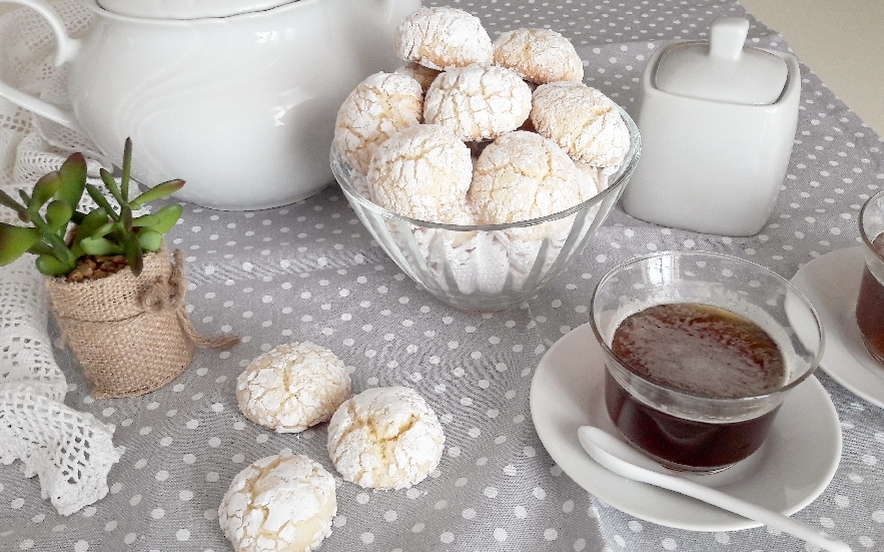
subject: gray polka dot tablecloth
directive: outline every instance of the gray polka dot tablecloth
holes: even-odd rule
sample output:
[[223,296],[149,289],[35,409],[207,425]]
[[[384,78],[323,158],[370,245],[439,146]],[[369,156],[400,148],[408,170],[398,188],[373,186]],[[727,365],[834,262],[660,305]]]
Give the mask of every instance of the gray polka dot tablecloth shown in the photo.
[[[479,315],[450,310],[417,288],[374,243],[334,184],[308,200],[273,210],[223,213],[186,204],[182,221],[171,233],[172,246],[184,250],[188,282],[187,311],[197,330],[206,336],[225,331],[240,335],[243,341],[229,351],[200,350],[189,369],[166,388],[136,399],[95,400],[65,350],[55,351],[70,384],[65,403],[115,426],[114,443],[125,448],[120,461],[110,470],[108,496],[66,518],[40,497],[38,479],[22,477],[19,463],[0,467],[0,550],[103,551],[230,551],[218,524],[216,509],[233,476],[256,459],[284,451],[307,454],[334,473],[327,451],[324,424],[296,435],[277,434],[247,421],[238,410],[234,391],[236,377],[253,358],[279,344],[307,340],[331,348],[351,368],[354,393],[374,386],[407,385],[419,391],[436,411],[446,432],[446,447],[438,469],[417,486],[401,491],[370,491],[338,478],[338,514],[322,550],[419,551],[423,550],[688,551],[813,551],[819,549],[765,527],[731,531],[677,529],[623,513],[577,485],[546,451],[532,422],[528,393],[539,362],[554,343],[588,321],[589,297],[597,280],[617,263],[637,254],[669,249],[722,251],[758,262],[790,279],[803,265],[831,251],[859,244],[855,221],[863,200],[884,184],[884,143],[803,64],[802,101],[794,152],[775,211],[759,235],[733,239],[666,228],[639,221],[617,208],[579,259],[535,300],[509,312]],[[632,111],[639,91],[639,78],[653,50],[667,40],[705,37],[711,21],[718,16],[749,16],[752,45],[787,51],[785,40],[731,1],[451,0],[425,3],[455,5],[479,16],[492,36],[517,27],[546,26],[570,38],[586,62],[586,81]],[[856,550],[884,550],[884,410],[852,394],[823,370],[816,376],[838,412],[844,447],[832,483],[793,517],[842,537]],[[799,455],[824,454],[810,448]]]

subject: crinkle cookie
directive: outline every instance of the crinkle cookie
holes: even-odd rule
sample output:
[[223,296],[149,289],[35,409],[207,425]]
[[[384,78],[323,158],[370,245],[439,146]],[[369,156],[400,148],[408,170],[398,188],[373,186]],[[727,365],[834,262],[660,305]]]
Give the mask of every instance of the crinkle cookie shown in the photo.
[[423,91],[426,92],[429,87],[436,78],[441,72],[441,71],[424,66],[414,62],[409,62],[395,71],[397,72],[412,77],[420,84]]
[[258,460],[238,473],[232,481],[218,509],[220,527],[236,552],[267,552],[271,551],[304,552],[315,550],[332,531],[332,521],[337,511],[334,477],[319,464],[304,455],[275,455]]
[[553,140],[567,152],[575,161],[604,169],[608,172],[613,172],[621,165],[629,149],[629,132],[614,102],[598,90],[578,82],[561,81],[541,85],[534,91],[531,120],[538,133]]
[[416,391],[405,387],[382,387],[367,390],[344,402],[332,418],[328,427],[328,450],[335,468],[344,479],[366,488],[389,490],[407,488],[423,480],[439,464],[444,446],[444,434],[441,425],[432,409]]
[[416,219],[440,222],[453,222],[461,217],[465,203],[465,198],[472,176],[472,162],[468,147],[447,128],[438,125],[423,124],[409,127],[392,136],[378,148],[369,165],[367,180],[372,201],[393,212]]
[[344,161],[357,171],[365,174],[371,157],[379,144],[400,130],[421,122],[423,101],[423,90],[420,83],[406,74],[380,72],[369,76],[352,91],[341,105],[337,114],[334,132],[334,145]]
[[413,61],[433,69],[444,70],[473,63],[491,63],[493,49],[492,41],[478,18],[463,10],[449,7],[423,7],[413,12],[401,22],[394,37],[394,51],[401,60]]
[[582,81],[584,74],[583,63],[571,42],[561,34],[548,29],[538,28],[522,28],[501,33],[494,42],[493,62],[497,65],[512,69],[523,78],[534,83],[541,84],[557,81]]
[[[580,203],[583,199],[581,192],[581,178],[571,158],[552,141],[537,134],[525,131],[515,131],[503,135],[485,148],[476,163],[469,198],[480,219],[489,224],[508,223],[537,218],[558,212]],[[538,228],[539,235],[531,229],[515,229],[520,230],[532,230],[532,234],[521,236],[525,239],[540,239],[548,229]]]
[[443,72],[433,83],[426,92],[424,106],[424,122],[449,127],[462,141],[474,141],[492,139],[506,132],[515,130],[526,121],[531,111],[531,90],[521,77],[510,69],[491,65],[472,64]]
[[296,343],[278,346],[254,359],[238,377],[236,393],[240,409],[247,418],[253,422],[281,433],[296,433],[322,422],[328,421],[337,408],[349,397],[351,380],[345,364],[330,350],[309,342]]

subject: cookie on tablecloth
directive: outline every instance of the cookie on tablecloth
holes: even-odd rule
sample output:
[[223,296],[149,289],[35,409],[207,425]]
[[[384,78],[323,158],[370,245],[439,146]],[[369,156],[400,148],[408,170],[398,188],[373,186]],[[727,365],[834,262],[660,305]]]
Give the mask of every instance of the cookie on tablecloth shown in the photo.
[[335,478],[318,463],[303,455],[275,455],[258,460],[238,473],[233,479],[218,508],[219,525],[236,552],[266,552],[274,550],[290,552],[307,552],[315,550],[332,531],[332,521],[337,511]]
[[254,359],[237,378],[236,394],[240,409],[249,420],[280,433],[294,433],[328,420],[339,406],[349,397],[351,381],[346,365],[330,350],[309,342],[298,342],[278,346]]
[[441,458],[445,439],[441,425],[432,409],[415,390],[404,387],[382,387],[369,389],[349,399],[336,411],[328,426],[328,450],[335,468],[344,479],[366,488],[381,489],[400,489],[410,487],[421,481],[436,468]]

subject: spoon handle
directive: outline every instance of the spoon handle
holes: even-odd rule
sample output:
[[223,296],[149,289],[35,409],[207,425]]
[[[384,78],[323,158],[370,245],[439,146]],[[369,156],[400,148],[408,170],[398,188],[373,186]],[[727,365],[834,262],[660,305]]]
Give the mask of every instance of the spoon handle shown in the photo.
[[777,529],[831,552],[852,552],[846,543],[814,527],[807,525],[775,511],[732,496],[720,491],[690,480],[670,474],[661,466],[633,449],[625,443],[599,428],[588,426],[581,426],[578,431],[579,441],[593,459],[605,468],[623,477],[673,491],[690,497]]
[[689,496],[764,524],[769,527],[778,529],[831,552],[850,552],[851,548],[847,544],[824,532],[782,514],[737,498],[717,490],[686,479],[663,474],[647,472],[647,477],[644,482]]

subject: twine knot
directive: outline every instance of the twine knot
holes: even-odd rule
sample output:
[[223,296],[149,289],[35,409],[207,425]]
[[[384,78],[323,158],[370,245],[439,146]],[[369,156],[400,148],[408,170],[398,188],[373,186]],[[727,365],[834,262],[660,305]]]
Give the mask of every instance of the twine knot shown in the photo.
[[184,302],[187,284],[183,274],[183,256],[181,250],[177,249],[173,253],[173,262],[169,279],[157,277],[152,286],[145,290],[140,297],[140,303],[145,310],[155,314],[171,309],[175,309],[179,325],[195,346],[225,349],[239,343],[239,336],[223,336],[215,338],[206,338],[199,334],[187,318]]

